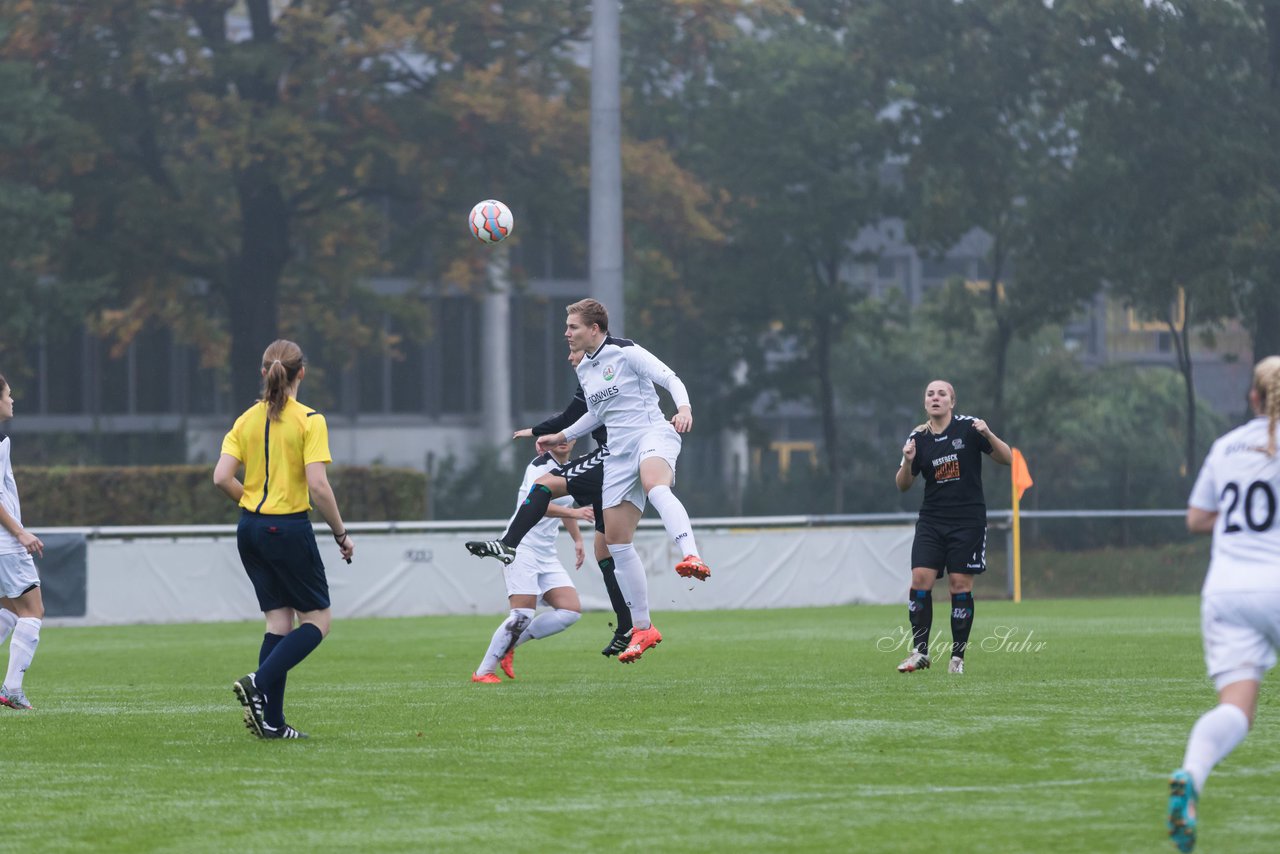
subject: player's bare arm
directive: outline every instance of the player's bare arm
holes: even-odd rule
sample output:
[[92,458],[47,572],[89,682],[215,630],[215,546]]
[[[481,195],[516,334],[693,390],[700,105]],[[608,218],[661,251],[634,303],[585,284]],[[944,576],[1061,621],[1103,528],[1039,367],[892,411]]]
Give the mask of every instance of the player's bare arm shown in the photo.
[[594,512],[591,506],[575,507],[565,507],[554,503],[549,505],[545,513],[545,517],[558,518],[566,520],[583,521],[594,523]]
[[675,430],[679,433],[687,433],[691,431],[693,424],[693,417],[691,411],[691,406],[686,405],[680,407],[675,415],[672,419],[672,424]]
[[1198,534],[1211,534],[1214,530],[1218,515],[1217,511],[1210,511],[1195,507],[1189,506],[1186,515],[1186,525],[1188,532]]
[[895,483],[900,492],[906,492],[914,482],[915,476],[912,472],[912,462],[916,454],[916,445],[913,439],[908,439],[902,450],[902,457],[899,468],[895,473]]
[[355,546],[353,538],[348,534],[327,476],[326,463],[315,462],[305,465],[305,471],[309,492],[313,504],[333,533],[342,558],[349,564],[354,554]]
[[585,561],[585,546],[579,526],[573,518],[565,518],[563,522],[564,526],[569,533],[574,544],[575,558],[575,570],[579,570]]
[[975,418],[973,427],[991,443],[993,449],[990,455],[994,461],[1004,465],[1012,465],[1012,452],[1009,446],[992,431],[984,420]]
[[43,557],[43,542],[35,535],[23,528],[11,514],[0,505],[0,522],[7,531],[17,539],[22,546],[26,549],[27,553]]
[[215,467],[213,478],[215,486],[230,498],[234,503],[238,504],[243,494],[243,486],[236,476],[241,464],[240,460],[229,454],[223,453]]
[[544,453],[550,450],[551,447],[564,443],[566,441],[564,432],[562,431],[557,433],[540,436],[536,438],[536,448],[539,453]]

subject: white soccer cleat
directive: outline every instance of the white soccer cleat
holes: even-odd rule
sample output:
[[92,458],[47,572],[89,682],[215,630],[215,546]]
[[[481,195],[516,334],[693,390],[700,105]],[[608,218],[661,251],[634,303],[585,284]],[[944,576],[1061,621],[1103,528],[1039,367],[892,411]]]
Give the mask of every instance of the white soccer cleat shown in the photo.
[[956,656],[953,656],[950,660],[948,668],[948,673],[962,675],[964,672],[964,659]]
[[897,670],[902,673],[909,673],[930,668],[931,663],[930,659],[927,654],[917,651],[915,651],[898,665]]

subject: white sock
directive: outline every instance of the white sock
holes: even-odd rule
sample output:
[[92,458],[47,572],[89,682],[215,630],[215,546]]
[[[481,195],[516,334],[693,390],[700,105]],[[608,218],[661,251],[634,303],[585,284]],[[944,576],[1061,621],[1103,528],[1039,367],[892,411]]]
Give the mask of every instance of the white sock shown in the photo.
[[608,549],[615,562],[615,575],[630,608],[634,629],[648,629],[651,625],[649,609],[647,580],[643,564],[631,543],[609,544]]
[[562,609],[555,609],[538,615],[529,623],[515,644],[519,646],[531,640],[541,639],[562,632],[580,619],[580,612]]
[[1197,793],[1202,792],[1208,776],[1213,767],[1231,753],[1247,735],[1249,730],[1248,718],[1244,711],[1232,704],[1221,703],[1198,719],[1191,732],[1182,766],[1189,772],[1194,781]]
[[10,644],[8,671],[4,680],[3,686],[13,691],[21,691],[24,675],[32,660],[39,642],[41,620],[37,618],[23,617],[17,619]]
[[15,626],[18,619],[17,615],[13,612],[0,607],[0,644],[3,644],[6,639]]
[[647,497],[658,512],[668,533],[675,545],[680,556],[699,555],[698,549],[687,512],[683,505],[668,486],[660,485],[650,490]]
[[533,609],[512,609],[509,615],[494,633],[491,642],[479,668],[475,672],[479,675],[494,673],[500,660],[512,646],[532,620],[535,613]]

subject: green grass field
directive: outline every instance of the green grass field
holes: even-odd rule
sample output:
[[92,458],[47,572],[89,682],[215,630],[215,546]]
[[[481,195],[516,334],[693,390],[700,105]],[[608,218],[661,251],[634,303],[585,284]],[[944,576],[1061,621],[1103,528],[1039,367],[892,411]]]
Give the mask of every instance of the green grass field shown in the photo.
[[[519,649],[516,680],[494,687],[468,682],[499,618],[453,617],[345,621],[290,678],[288,719],[313,737],[305,742],[261,742],[245,731],[229,684],[256,663],[258,623],[46,630],[25,686],[38,711],[0,713],[0,741],[7,785],[0,850],[260,851],[292,849],[379,851],[851,851],[1170,851],[1163,829],[1166,774],[1180,762],[1189,727],[1215,701],[1201,662],[1195,597],[1012,603],[979,600],[968,674],[955,678],[942,667],[904,677],[893,669],[905,653],[891,647],[906,618],[899,606],[657,615],[667,641],[635,665],[624,666],[597,654],[608,636],[605,614],[589,614],[566,633]],[[1202,804],[1201,851],[1274,852],[1280,821],[1274,802],[1280,773],[1280,709],[1272,685],[1265,685],[1258,723],[1249,739],[1214,773]],[[998,626],[1013,630],[1006,641],[994,640]]]

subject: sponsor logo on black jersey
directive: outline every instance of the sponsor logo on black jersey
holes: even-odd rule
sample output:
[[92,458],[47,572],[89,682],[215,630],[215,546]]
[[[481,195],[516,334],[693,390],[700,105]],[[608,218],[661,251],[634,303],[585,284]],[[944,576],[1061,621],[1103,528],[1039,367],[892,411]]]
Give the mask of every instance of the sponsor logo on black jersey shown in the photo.
[[952,441],[953,449],[959,450],[965,447],[963,440],[964,439],[958,438]]
[[621,390],[616,386],[612,386],[599,392],[593,393],[588,399],[589,403],[593,404],[597,404],[619,394]]

